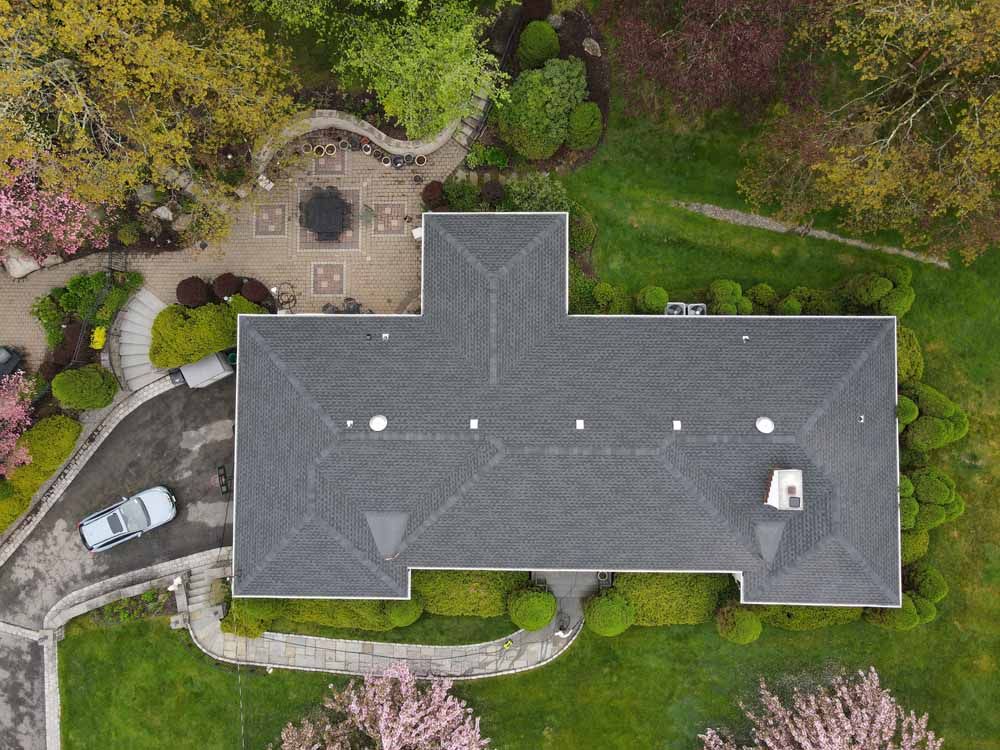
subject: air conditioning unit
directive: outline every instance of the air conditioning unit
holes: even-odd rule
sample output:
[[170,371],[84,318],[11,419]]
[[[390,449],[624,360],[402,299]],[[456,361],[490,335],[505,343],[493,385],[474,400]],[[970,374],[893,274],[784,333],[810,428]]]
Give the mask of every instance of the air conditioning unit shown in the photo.
[[703,303],[692,303],[687,305],[686,315],[707,315],[707,305]]
[[666,315],[682,316],[687,314],[687,304],[682,302],[669,302],[664,311]]
[[799,511],[803,510],[802,471],[794,469],[773,469],[767,496],[765,498],[766,504],[779,510],[794,510]]

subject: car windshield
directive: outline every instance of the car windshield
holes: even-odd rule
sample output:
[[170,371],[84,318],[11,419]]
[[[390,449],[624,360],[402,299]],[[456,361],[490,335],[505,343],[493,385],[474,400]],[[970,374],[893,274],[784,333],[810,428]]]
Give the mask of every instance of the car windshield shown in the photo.
[[120,507],[120,513],[124,520],[128,530],[131,532],[144,530],[148,527],[150,522],[144,506],[138,498],[131,498]]

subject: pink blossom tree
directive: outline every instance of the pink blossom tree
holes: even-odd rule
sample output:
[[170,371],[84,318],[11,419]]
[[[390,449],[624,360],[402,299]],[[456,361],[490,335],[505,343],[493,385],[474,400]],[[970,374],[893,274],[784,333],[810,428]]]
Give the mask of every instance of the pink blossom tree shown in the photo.
[[30,462],[30,456],[25,449],[17,445],[18,439],[31,424],[31,394],[34,387],[21,370],[13,373],[0,377],[0,475],[6,476],[13,468]]
[[287,725],[281,735],[281,750],[354,750],[360,747],[372,747],[376,750],[482,750],[490,741],[481,737],[478,719],[464,702],[449,693],[453,681],[435,678],[425,687],[419,686],[416,678],[405,663],[392,664],[381,676],[368,676],[360,688],[352,681],[344,691],[335,692],[324,700],[325,714],[321,719],[305,719],[297,726]]
[[928,715],[919,717],[899,706],[894,697],[880,686],[878,675],[872,666],[867,674],[859,670],[858,678],[852,681],[841,677],[835,679],[830,687],[822,687],[811,693],[795,692],[790,709],[761,680],[760,695],[763,710],[759,715],[743,708],[753,727],[754,743],[740,747],[732,739],[721,736],[711,728],[701,735],[704,750],[939,750],[944,742],[927,729]]
[[85,204],[66,194],[53,193],[40,188],[36,175],[21,165],[14,165],[19,167],[9,182],[0,186],[0,260],[7,248],[19,248],[37,260],[55,253],[74,254],[87,243],[97,247],[107,247],[108,236],[91,216]]

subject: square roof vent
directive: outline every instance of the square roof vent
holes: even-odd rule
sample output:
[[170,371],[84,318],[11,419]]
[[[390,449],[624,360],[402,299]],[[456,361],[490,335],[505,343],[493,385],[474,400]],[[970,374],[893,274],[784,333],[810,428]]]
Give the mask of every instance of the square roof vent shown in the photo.
[[802,471],[795,469],[774,469],[772,473],[767,495],[764,503],[780,510],[803,510],[802,477]]

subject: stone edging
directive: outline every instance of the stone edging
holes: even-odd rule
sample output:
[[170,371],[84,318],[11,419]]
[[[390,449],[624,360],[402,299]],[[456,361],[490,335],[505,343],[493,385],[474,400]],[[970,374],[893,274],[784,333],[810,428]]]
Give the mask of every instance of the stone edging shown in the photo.
[[918,262],[935,265],[945,269],[951,269],[948,261],[898,247],[878,245],[823,230],[794,226],[763,215],[732,209],[728,209],[711,204],[693,202],[671,201],[674,206],[721,221],[735,225],[746,226],[786,234],[797,233],[818,239],[832,241],[864,249],[902,256]]
[[168,377],[164,377],[137,391],[131,393],[111,410],[89,433],[82,437],[82,442],[50,482],[47,488],[36,497],[20,520],[0,538],[0,567],[5,563],[59,499],[79,472],[117,425],[134,410],[151,399],[175,387]]
[[351,114],[335,110],[315,110],[302,113],[258,150],[253,159],[253,175],[262,174],[277,151],[288,142],[312,132],[329,128],[337,128],[368,137],[375,145],[394,154],[428,155],[436,151],[448,142],[460,124],[460,120],[455,121],[446,127],[431,140],[403,140],[390,137],[371,124]]

